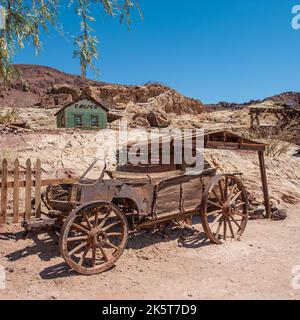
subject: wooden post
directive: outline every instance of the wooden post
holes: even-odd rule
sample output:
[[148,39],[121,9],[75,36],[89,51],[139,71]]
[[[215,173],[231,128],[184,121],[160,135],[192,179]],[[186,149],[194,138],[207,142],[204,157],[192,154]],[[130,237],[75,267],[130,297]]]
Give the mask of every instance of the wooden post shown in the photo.
[[30,219],[31,217],[31,190],[32,186],[31,173],[31,162],[29,158],[26,162],[26,177],[25,202],[25,215],[24,220]]
[[1,195],[1,212],[2,218],[0,222],[5,224],[6,222],[7,224],[7,189],[8,171],[8,166],[7,161],[5,158],[2,163],[2,168]]
[[259,158],[260,167],[262,182],[263,190],[265,207],[266,209],[266,218],[270,219],[271,217],[271,208],[270,204],[268,187],[266,170],[265,163],[264,155],[264,151],[260,151],[258,152]]
[[36,170],[35,181],[35,216],[36,218],[40,218],[41,216],[41,161],[38,159],[36,163],[36,167],[35,172]]
[[250,110],[250,128],[253,129],[254,127],[254,116],[252,112]]
[[14,173],[14,180],[13,199],[13,223],[17,223],[19,220],[19,179],[20,173],[19,164],[19,160],[17,159],[15,160]]
[[260,115],[258,112],[256,115],[256,122],[259,129],[260,127]]

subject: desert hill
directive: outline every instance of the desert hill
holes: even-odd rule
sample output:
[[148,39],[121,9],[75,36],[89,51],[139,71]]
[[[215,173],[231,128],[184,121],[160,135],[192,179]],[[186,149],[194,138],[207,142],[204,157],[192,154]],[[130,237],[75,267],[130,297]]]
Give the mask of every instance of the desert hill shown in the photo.
[[15,65],[19,72],[19,75],[15,77],[9,88],[0,87],[0,97],[1,107],[22,108],[60,108],[77,97],[84,91],[90,94],[104,105],[110,109],[117,110],[131,116],[134,122],[143,126],[149,126],[148,115],[152,115],[152,119],[160,119],[160,125],[167,125],[169,122],[168,114],[173,113],[180,115],[188,114],[195,115],[199,114],[204,111],[204,106],[200,101],[185,97],[174,90],[166,86],[159,83],[150,83],[143,85],[134,86],[130,85],[119,85],[89,80],[83,81],[79,76],[65,73],[50,67],[35,65],[23,65]]
[[262,104],[266,104],[271,106],[274,105],[279,105],[284,106],[284,105],[292,107],[298,107],[299,109],[300,103],[300,92],[296,92],[288,91],[290,92],[285,92],[260,100],[252,100],[244,103],[240,103],[221,101],[219,103],[215,104],[206,104],[206,106],[209,110],[216,111],[232,109],[239,109],[250,106]]

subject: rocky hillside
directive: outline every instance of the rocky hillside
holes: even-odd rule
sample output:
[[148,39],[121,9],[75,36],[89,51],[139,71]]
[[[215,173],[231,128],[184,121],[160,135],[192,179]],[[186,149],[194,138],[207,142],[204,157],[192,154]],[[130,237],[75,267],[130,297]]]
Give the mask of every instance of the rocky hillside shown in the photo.
[[299,109],[300,103],[300,93],[298,92],[286,92],[279,94],[265,99],[261,102],[273,102],[273,104],[282,105],[287,105],[293,107],[298,107]]
[[247,107],[253,105],[262,104],[286,106],[295,107],[299,108],[300,106],[300,92],[285,92],[280,94],[269,97],[262,100],[252,100],[248,102],[244,103],[224,102],[222,101],[216,104],[208,104],[206,105],[207,109],[212,111],[229,110],[242,109],[243,107]]
[[24,108],[30,108],[34,107],[45,108],[59,108],[76,98],[84,91],[88,93],[110,109],[122,112],[130,118],[133,126],[165,126],[170,122],[170,118],[169,114],[184,115],[188,114],[193,115],[199,114],[204,110],[204,106],[200,101],[183,96],[174,90],[164,85],[157,83],[150,83],[138,86],[118,85],[89,80],[84,81],[78,76],[65,73],[49,67],[33,65],[17,65],[19,72],[19,76],[16,76],[13,82],[9,88],[0,87],[0,97],[1,107]]

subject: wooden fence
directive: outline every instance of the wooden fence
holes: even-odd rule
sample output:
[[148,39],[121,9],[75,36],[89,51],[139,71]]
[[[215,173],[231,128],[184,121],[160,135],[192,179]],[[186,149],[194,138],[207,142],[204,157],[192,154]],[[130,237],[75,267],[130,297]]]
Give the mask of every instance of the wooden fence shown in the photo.
[[[0,166],[0,182],[1,196],[0,219],[0,224],[5,224],[9,222],[17,223],[21,220],[28,220],[34,218],[40,218],[42,212],[41,208],[42,200],[41,198],[42,194],[42,187],[50,185],[57,185],[62,184],[75,183],[78,179],[42,179],[41,161],[38,159],[35,164],[34,168],[32,168],[32,164],[30,159],[27,160],[25,168],[20,166],[20,162],[17,158],[14,163],[10,168],[6,159],[4,159],[2,163],[2,169]],[[32,208],[32,202],[34,198],[34,211]],[[11,203],[12,210],[7,209]],[[22,209],[20,205],[21,201],[24,204]],[[10,170],[12,166],[14,170]],[[21,196],[21,190],[23,196]]]

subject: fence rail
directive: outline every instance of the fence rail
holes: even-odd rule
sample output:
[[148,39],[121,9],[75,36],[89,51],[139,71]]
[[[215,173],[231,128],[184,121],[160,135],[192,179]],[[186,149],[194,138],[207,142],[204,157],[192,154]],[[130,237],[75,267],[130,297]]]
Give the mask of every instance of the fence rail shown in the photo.
[[[0,189],[1,191],[0,224],[6,224],[9,222],[17,223],[21,220],[28,220],[34,218],[40,218],[42,211],[42,188],[49,185],[72,184],[78,181],[78,179],[42,179],[42,173],[41,162],[38,158],[33,168],[30,158],[26,162],[26,169],[20,166],[20,162],[17,158],[13,165],[9,166],[8,162],[5,158],[2,162],[2,168],[0,168]],[[24,205],[21,209],[20,203],[23,201]],[[10,170],[12,166],[14,170]],[[32,206],[33,200],[34,202],[34,206]],[[12,212],[8,210],[12,208]],[[13,206],[9,206],[10,203]]]

